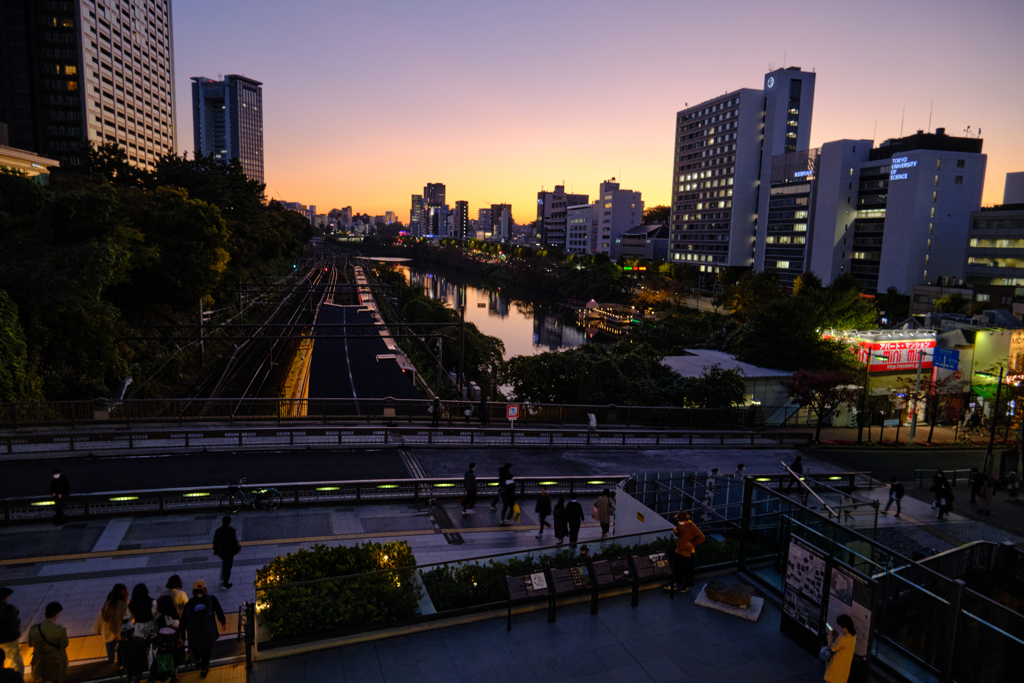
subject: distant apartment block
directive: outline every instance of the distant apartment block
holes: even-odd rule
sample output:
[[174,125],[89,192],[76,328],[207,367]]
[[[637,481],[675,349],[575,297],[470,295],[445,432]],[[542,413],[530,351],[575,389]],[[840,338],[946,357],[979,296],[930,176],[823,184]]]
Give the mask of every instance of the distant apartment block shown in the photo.
[[[311,205],[307,206],[297,202],[291,202],[281,201],[280,203],[283,208],[294,211],[301,214],[309,221],[311,225],[317,225],[318,216],[315,205]],[[326,215],[321,214],[324,218],[326,221]]]
[[216,160],[226,164],[237,158],[248,179],[261,183],[265,182],[264,170],[262,82],[240,75],[227,75],[220,82],[204,77],[192,77],[193,127],[195,154],[210,155]]
[[641,224],[644,207],[640,192],[620,189],[620,184],[613,178],[600,183],[598,196],[595,202],[599,225],[592,253],[603,253],[613,259],[617,258],[616,247],[617,242],[625,232]]
[[472,234],[471,222],[469,216],[469,205],[468,201],[462,200],[455,201],[454,219],[452,237],[461,240],[466,240],[473,236]]
[[176,152],[176,135],[173,40],[169,0],[133,0],[129,2],[94,2],[83,0],[11,1],[0,2],[0,120],[9,126],[10,145],[68,165],[76,165],[86,144],[115,143],[124,149],[131,164],[152,171],[159,156]]
[[565,193],[563,185],[556,185],[553,191],[547,191],[541,190],[537,195],[537,218],[535,226],[534,242],[537,247],[552,247],[568,252],[567,237],[567,207],[585,204],[589,203],[589,196],[585,194],[579,194]]
[[596,247],[600,222],[599,218],[598,205],[594,204],[584,204],[567,207],[566,229],[567,231],[565,253],[586,254],[593,254]]

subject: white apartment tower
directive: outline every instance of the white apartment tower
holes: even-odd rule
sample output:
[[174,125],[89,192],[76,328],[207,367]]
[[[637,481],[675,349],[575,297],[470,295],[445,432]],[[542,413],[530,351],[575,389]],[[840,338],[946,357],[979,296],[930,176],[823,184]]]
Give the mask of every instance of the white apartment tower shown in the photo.
[[765,75],[762,89],[740,89],[687,108],[677,113],[672,188],[670,259],[696,266],[709,277],[728,266],[749,267],[753,265],[760,215],[767,217],[768,193],[759,193],[762,182],[769,184],[773,155],[809,149],[815,74],[790,67],[773,71]]
[[0,26],[5,27],[6,59],[0,60],[0,119],[9,125],[11,145],[60,160],[62,164],[74,165],[85,143],[114,143],[125,149],[131,164],[151,170],[161,155],[176,152],[176,131],[171,0],[53,0],[45,2],[7,2],[0,4]]

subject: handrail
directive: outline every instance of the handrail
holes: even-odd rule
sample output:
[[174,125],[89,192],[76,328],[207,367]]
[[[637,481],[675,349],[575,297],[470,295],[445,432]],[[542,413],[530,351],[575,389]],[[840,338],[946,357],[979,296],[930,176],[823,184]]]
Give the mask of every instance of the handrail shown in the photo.
[[[250,484],[252,488],[278,488],[286,504],[297,506],[405,500],[457,499],[462,493],[462,476],[418,479],[384,479]],[[219,484],[210,486],[114,491],[71,495],[67,500],[65,514],[67,518],[86,518],[124,515],[157,514],[177,514],[187,511],[217,509],[221,506],[221,499],[235,484]],[[520,495],[525,496],[530,488],[543,484],[554,494],[594,494],[628,479],[628,475],[616,475],[516,477]],[[0,499],[0,520],[8,523],[37,521],[50,517],[54,502],[51,496],[25,496]],[[498,478],[478,478],[478,487],[498,486]]]
[[812,434],[787,432],[771,433],[743,431],[704,431],[636,428],[591,430],[583,427],[559,428],[527,428],[463,426],[357,426],[337,424],[328,426],[305,426],[300,428],[200,426],[159,430],[66,430],[31,433],[0,434],[0,455],[31,455],[35,453],[74,452],[89,453],[160,448],[166,450],[198,448],[207,449],[235,449],[331,447],[444,446],[495,447],[516,445],[573,447],[644,446],[712,446],[799,445],[811,442]]

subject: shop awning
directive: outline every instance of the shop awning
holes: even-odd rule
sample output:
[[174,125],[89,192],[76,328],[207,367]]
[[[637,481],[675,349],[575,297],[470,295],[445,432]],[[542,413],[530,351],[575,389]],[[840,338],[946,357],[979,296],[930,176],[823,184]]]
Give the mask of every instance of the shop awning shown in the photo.
[[973,385],[972,390],[979,396],[986,399],[995,399],[997,387],[994,383],[990,385]]

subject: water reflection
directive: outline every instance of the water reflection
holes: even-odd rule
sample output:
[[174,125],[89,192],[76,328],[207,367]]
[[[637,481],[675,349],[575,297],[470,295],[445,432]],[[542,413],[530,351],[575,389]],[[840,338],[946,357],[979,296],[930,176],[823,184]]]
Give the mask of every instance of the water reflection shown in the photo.
[[500,288],[493,289],[469,284],[460,276],[456,281],[438,273],[414,267],[400,266],[398,268],[410,283],[421,286],[428,297],[441,301],[453,309],[465,304],[467,321],[474,323],[481,332],[501,339],[505,345],[505,359],[518,355],[534,355],[542,352],[563,350],[581,345],[586,342],[584,331],[573,324],[565,322],[559,314],[561,309],[549,303],[512,298]]

